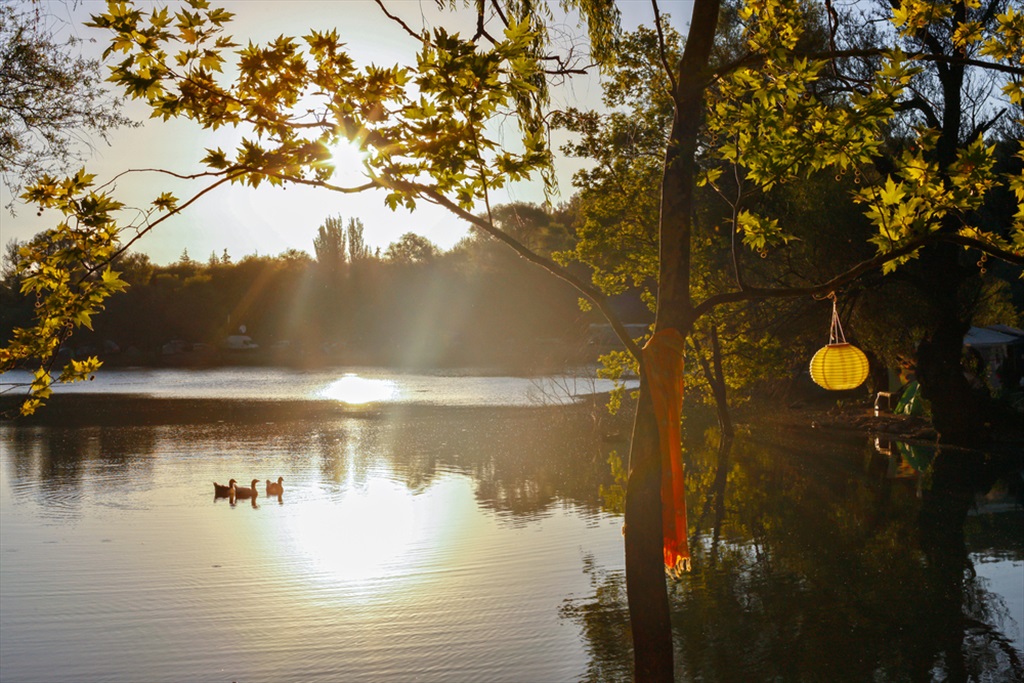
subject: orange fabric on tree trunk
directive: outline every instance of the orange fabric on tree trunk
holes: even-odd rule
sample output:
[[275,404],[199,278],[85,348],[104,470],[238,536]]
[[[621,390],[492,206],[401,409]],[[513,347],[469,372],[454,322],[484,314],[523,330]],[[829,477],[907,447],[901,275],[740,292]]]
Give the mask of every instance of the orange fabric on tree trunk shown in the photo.
[[684,469],[682,459],[680,422],[684,387],[683,368],[684,339],[677,329],[667,329],[655,333],[643,348],[643,357],[646,377],[650,390],[659,432],[661,463],[661,492],[665,567],[674,572],[688,571],[690,567],[690,553],[688,548]]

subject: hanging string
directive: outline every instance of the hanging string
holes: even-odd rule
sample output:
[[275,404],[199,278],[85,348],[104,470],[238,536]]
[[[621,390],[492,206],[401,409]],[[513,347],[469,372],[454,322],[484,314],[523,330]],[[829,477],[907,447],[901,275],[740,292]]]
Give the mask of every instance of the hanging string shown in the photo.
[[830,345],[835,344],[843,344],[847,343],[842,328],[837,308],[837,299],[833,291],[828,295],[832,302],[833,306],[830,330]]
[[832,301],[832,312],[829,336],[829,345],[842,344],[847,343],[841,324],[837,308],[837,298],[835,292],[833,291],[822,297],[814,296],[814,298],[819,300],[824,299],[828,299]]

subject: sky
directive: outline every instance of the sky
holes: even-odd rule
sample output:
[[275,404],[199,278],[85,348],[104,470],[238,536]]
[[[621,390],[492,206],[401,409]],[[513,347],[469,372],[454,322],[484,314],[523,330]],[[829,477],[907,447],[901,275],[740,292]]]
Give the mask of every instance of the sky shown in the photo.
[[[290,248],[312,253],[317,229],[327,217],[358,218],[363,222],[368,245],[382,249],[408,231],[420,234],[447,250],[470,232],[467,225],[442,208],[422,204],[413,212],[402,209],[393,212],[385,206],[381,190],[348,195],[294,186],[283,189],[262,185],[256,189],[237,186],[219,188],[142,238],[132,248],[147,253],[158,264],[174,263],[186,249],[191,258],[202,260],[225,251],[235,260],[249,254],[276,255]],[[370,0],[222,0],[214,3],[236,13],[227,31],[239,42],[264,42],[280,35],[302,36],[310,30],[336,28],[358,62],[385,65],[412,62],[418,46]],[[144,123],[141,127],[114,130],[108,143],[96,139],[84,166],[102,183],[127,170],[160,168],[186,174],[198,171],[206,148],[234,149],[242,133],[231,129],[207,132],[190,122],[152,120],[145,105],[126,101],[126,114]],[[172,190],[180,199],[190,195],[156,172],[123,175],[117,181],[115,197],[129,206],[145,206],[162,191]],[[106,3],[90,0],[74,3],[50,0],[55,15],[68,18],[66,29],[91,42],[83,49],[98,56],[106,45],[104,32],[81,26],[83,19],[103,11]],[[25,240],[60,221],[58,215],[47,212],[38,217],[33,207],[18,206],[15,216],[0,212],[0,236],[4,245],[11,239]],[[553,106],[600,107],[600,84],[596,76],[575,78],[553,92]],[[387,0],[387,8],[415,29],[437,23],[440,16],[433,0]],[[652,23],[653,13],[649,0],[619,0],[625,28]],[[545,199],[539,182],[513,184],[491,203],[518,201],[540,203]],[[581,167],[578,161],[561,159],[556,168],[560,191],[553,201],[564,201],[572,195],[571,174]],[[672,16],[671,24],[682,32],[692,4],[691,0],[660,0],[659,10]],[[472,17],[445,15],[443,25],[472,31]],[[0,190],[0,203],[5,206],[10,199],[5,189]],[[577,31],[575,19],[566,19],[566,27]],[[148,7],[167,3],[139,2],[139,6]]]

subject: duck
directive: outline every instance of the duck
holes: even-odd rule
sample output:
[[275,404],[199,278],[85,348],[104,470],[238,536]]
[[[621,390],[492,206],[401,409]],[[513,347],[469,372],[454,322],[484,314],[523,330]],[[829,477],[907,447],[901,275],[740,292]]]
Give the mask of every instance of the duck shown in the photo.
[[235,486],[236,480],[231,478],[228,485],[221,485],[214,481],[215,497],[230,497]]
[[277,481],[276,483],[270,480],[266,480],[266,492],[267,496],[279,496],[283,494],[283,477],[278,477]]
[[256,486],[258,482],[258,479],[253,479],[251,483],[250,487],[241,487],[235,486],[234,490],[235,492],[235,497],[239,499],[254,499],[258,496],[258,492]]

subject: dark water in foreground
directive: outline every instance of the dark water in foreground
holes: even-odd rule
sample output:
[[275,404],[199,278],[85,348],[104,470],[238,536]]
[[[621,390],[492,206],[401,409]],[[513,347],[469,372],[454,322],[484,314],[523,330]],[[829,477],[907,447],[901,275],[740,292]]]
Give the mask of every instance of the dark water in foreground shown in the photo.
[[[590,413],[580,409],[394,407],[373,412],[340,410],[328,418],[222,422],[215,410],[177,425],[170,420],[90,426],[0,425],[0,681],[556,681],[628,679],[630,667],[619,515],[603,508],[599,489],[613,484],[606,457],[627,444],[593,433]],[[754,433],[721,450],[714,438],[699,437],[689,452],[689,506],[695,570],[672,585],[679,680],[737,681],[1016,680],[1024,670],[1024,512],[1019,471],[972,478],[938,463],[953,459],[881,444],[811,435]],[[284,496],[250,502],[213,499],[212,481],[270,479],[284,476]]]

